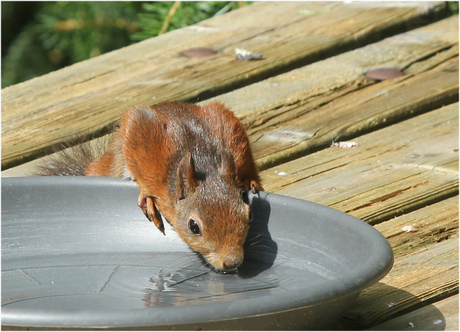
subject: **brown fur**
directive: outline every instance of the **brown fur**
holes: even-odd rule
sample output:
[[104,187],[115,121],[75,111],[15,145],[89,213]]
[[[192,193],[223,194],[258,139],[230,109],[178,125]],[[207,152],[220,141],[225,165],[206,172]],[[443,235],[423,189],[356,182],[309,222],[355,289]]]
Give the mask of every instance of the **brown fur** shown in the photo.
[[108,146],[112,138],[112,134],[94,141],[86,141],[82,138],[73,139],[61,145],[61,149],[52,154],[46,158],[42,165],[39,165],[34,173],[37,176],[83,176],[87,173],[87,168],[95,158],[97,158],[106,152]]
[[[242,192],[263,190],[246,133],[239,120],[222,103],[214,102],[202,107],[192,104],[180,102],[169,102],[151,106],[139,106],[129,109],[122,117],[120,126],[116,131],[106,153],[87,164],[85,176],[118,176],[129,177],[136,181],[140,189],[138,204],[148,218],[164,233],[164,228],[160,213],[170,222],[183,240],[194,250],[202,254],[216,269],[223,270],[236,268],[243,261],[243,245],[246,238],[250,216],[249,206],[243,199]],[[199,228],[200,234],[196,235],[191,230],[191,218]]]

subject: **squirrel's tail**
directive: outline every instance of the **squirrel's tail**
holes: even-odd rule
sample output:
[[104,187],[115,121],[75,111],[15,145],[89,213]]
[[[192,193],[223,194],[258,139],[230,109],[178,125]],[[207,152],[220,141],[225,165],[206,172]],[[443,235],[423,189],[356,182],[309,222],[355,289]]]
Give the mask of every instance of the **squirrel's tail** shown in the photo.
[[33,175],[38,176],[84,176],[87,166],[96,158],[105,153],[110,142],[112,134],[97,139],[86,141],[82,138],[69,141],[61,145],[63,149],[50,155],[44,159],[43,163],[39,165]]

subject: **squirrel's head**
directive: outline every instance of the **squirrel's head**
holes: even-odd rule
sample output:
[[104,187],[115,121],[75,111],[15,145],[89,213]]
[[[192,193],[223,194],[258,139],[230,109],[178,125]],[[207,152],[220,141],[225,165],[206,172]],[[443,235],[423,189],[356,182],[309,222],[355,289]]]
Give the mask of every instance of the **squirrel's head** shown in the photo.
[[234,270],[243,262],[244,254],[243,246],[246,239],[251,218],[251,212],[247,197],[247,193],[244,189],[237,186],[236,174],[233,160],[229,154],[223,153],[220,167],[216,171],[205,174],[200,174],[195,170],[194,161],[190,154],[186,154],[181,160],[178,166],[175,187],[176,211],[173,225],[181,238],[195,251],[199,253],[217,270]]

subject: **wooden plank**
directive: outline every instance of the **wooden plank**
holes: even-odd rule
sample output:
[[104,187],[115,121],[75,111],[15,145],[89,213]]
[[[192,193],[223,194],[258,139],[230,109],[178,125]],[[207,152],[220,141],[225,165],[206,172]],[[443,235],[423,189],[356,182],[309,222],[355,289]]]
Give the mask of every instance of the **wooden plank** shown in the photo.
[[362,292],[356,301],[334,329],[360,329],[370,327],[386,320],[395,315],[403,313],[417,309],[440,298],[445,298],[458,292],[458,252],[459,244],[458,237],[425,247],[414,254],[396,258],[394,266],[388,275],[375,285],[370,287]]
[[[189,100],[214,95],[294,67],[306,64],[325,56],[353,48],[412,27],[445,12],[445,2],[430,3],[384,4],[349,5],[341,2],[260,2],[222,16],[127,47],[2,90],[2,169],[8,168],[47,153],[50,147],[75,136],[102,132],[110,125],[117,121],[119,114],[129,106],[141,103],[149,104],[166,100]],[[178,55],[184,50],[197,46],[214,48],[219,53],[208,58],[192,59]],[[265,60],[245,62],[235,61],[234,47],[241,47],[264,53]]]
[[[43,164],[44,160],[49,156],[45,157],[39,158],[11,168],[1,171],[1,177],[20,177],[33,176],[36,171],[38,166]],[[51,154],[50,157],[51,157],[55,154]]]
[[[394,267],[388,276],[382,279],[380,283],[363,292],[347,313],[334,328],[337,329],[361,329],[367,327],[373,330],[441,330],[449,329],[456,330],[458,326],[458,295],[454,304],[451,299],[450,294],[458,292],[458,260],[454,258],[449,260],[434,247],[439,242],[450,241],[445,246],[454,248],[443,250],[444,254],[449,251],[454,255],[458,254],[458,196],[456,196],[420,209],[399,217],[391,219],[375,226],[388,240],[392,247],[396,258]],[[426,306],[437,299],[447,297],[446,302],[442,301]],[[397,318],[390,318],[409,311],[409,313]],[[448,271],[440,271],[439,266],[446,267]],[[386,323],[374,326],[382,321]]]
[[[456,98],[458,93],[458,73],[445,64],[446,60],[458,55],[458,18],[454,17],[335,57],[302,68],[215,98],[228,104],[242,121],[248,131],[258,165],[264,168],[271,164],[294,158],[299,154],[317,150],[330,144],[333,139],[357,135],[361,132],[389,124],[397,119],[411,116],[447,99]],[[384,82],[370,86],[372,82],[363,80],[362,73],[371,67],[386,65],[400,68],[409,66],[406,72],[410,74],[403,79]],[[7,173],[2,172],[2,176],[17,175],[24,175],[33,171],[34,163],[25,166]],[[456,67],[458,61],[454,60],[448,65]],[[430,71],[434,67],[444,63],[444,65]],[[434,84],[438,84],[437,89],[433,89]],[[363,90],[365,84],[368,88]]]
[[[259,165],[263,169],[328,146],[331,142],[350,139],[417,114],[425,112],[433,107],[438,107],[458,100],[458,56],[429,71],[410,78],[406,78],[358,89],[353,94],[346,90],[345,95],[330,99],[325,106],[312,110],[308,107],[303,106],[295,109],[296,115],[287,120],[285,114],[281,123],[275,123],[272,119],[268,129],[258,131],[253,145]],[[452,75],[446,75],[446,71],[451,71]],[[433,89],[434,85],[440,89]]]
[[408,330],[412,331],[416,330],[421,331],[459,331],[459,295],[457,294],[445,299],[437,302],[399,317],[395,318],[371,328],[368,330],[387,331],[401,331]]
[[402,256],[422,247],[448,239],[458,234],[459,222],[459,205],[458,196],[456,196],[436,203],[376,225],[375,228],[385,236],[392,247],[394,254],[398,256]]
[[358,146],[350,149],[344,149],[333,147],[327,149],[261,172],[261,176],[266,190],[323,204],[348,213],[373,224],[458,194],[458,102],[445,107],[360,137],[354,140]]
[[[447,297],[458,289],[458,281],[452,281],[452,271],[458,270],[458,260],[445,261],[443,255],[437,256],[432,246],[440,242],[450,241],[449,246],[458,246],[458,196],[456,196],[390,220],[375,226],[387,238],[393,249],[395,256],[395,266],[387,277],[377,284],[369,294],[367,289],[334,329],[352,329],[368,327],[424,305],[437,299]],[[426,321],[422,326],[418,313],[405,315],[407,319],[395,319],[394,323],[381,326],[383,330],[392,330],[391,326],[403,326],[402,322],[412,321],[416,326],[411,329],[420,330],[423,325],[426,329],[446,327],[447,319],[442,319],[436,310],[431,317],[437,316],[436,320],[441,319],[443,323],[435,324]],[[429,264],[434,265],[438,264],[450,268],[449,272],[441,272],[437,269],[427,268],[423,259],[414,258],[425,252],[429,252],[433,255]],[[458,325],[458,305],[457,307],[457,323],[449,317],[449,324]],[[407,226],[413,226],[412,231],[406,232],[400,228]],[[423,278],[430,279],[431,284],[426,284]],[[383,295],[388,293],[393,295],[389,298]],[[398,298],[399,303],[395,301],[394,297]],[[429,258],[429,253],[423,255]],[[457,252],[454,247],[452,253]],[[421,272],[425,267],[426,271]],[[420,277],[416,277],[419,272]]]
[[[347,139],[403,119],[458,100],[458,17],[453,17],[441,22],[384,40],[380,42],[334,57],[215,98],[228,104],[241,119],[247,128],[259,166],[263,169],[295,158],[328,146],[333,141]],[[406,68],[404,77],[375,84],[362,76],[367,70],[380,66]]]

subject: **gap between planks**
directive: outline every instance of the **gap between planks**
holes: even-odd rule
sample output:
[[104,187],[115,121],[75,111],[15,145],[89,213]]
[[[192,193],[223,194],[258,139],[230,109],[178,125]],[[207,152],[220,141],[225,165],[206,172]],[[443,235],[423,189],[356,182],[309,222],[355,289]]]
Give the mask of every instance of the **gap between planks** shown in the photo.
[[[256,161],[263,168],[286,161],[330,145],[331,141],[341,138],[346,139],[390,124],[425,111],[430,107],[458,98],[458,64],[456,60],[448,60],[458,55],[458,17],[454,17],[382,41],[314,64],[232,92],[215,99],[223,101],[240,117],[249,134]],[[415,66],[406,77],[374,84],[363,82],[362,75],[366,68],[385,65],[394,66],[406,66],[411,63]],[[15,175],[24,175],[28,172],[33,172],[34,162],[20,169],[10,172],[2,172],[2,176]],[[427,58],[427,55],[445,47],[449,49]],[[433,89],[434,83],[438,84],[438,89]],[[348,86],[344,91],[342,86]],[[254,122],[257,117],[259,123]]]
[[[247,129],[259,168],[265,169],[326,147],[334,141],[348,139],[414,116],[458,100],[458,17],[454,17],[361,48],[252,85],[215,98],[226,103],[240,118]],[[380,66],[386,66],[399,68],[409,66],[404,77],[377,83],[365,80],[362,75],[368,70]]]
[[[400,6],[395,3],[389,7],[377,4],[362,6],[355,4],[320,2],[315,3],[261,2],[203,22],[192,27],[181,29],[80,63],[61,70],[2,90],[2,169],[8,168],[49,153],[51,148],[65,141],[79,136],[103,132],[118,120],[119,114],[129,106],[169,100],[190,100],[206,94],[216,94],[273,74],[277,71],[317,60],[320,55],[329,55],[359,46],[417,25],[426,24],[426,19],[436,20],[446,12],[446,3],[438,2]],[[209,58],[189,59],[179,56],[180,52],[194,46],[205,46],[217,49],[220,53]],[[265,60],[246,62],[235,61],[234,47],[244,47],[251,50],[264,52]],[[308,10],[316,15],[302,15],[302,10]]]
[[354,139],[358,146],[350,149],[343,149],[332,147],[261,172],[261,176],[266,190],[272,192],[311,201],[332,207],[351,214],[372,224],[417,209],[426,205],[458,194],[458,103],[456,103]]
[[386,237],[392,247],[395,256],[403,256],[409,254],[413,251],[429,245],[450,239],[458,234],[459,222],[459,206],[458,195],[430,205],[429,205],[407,214],[382,222],[374,227]]
[[342,319],[337,323],[334,329],[359,329],[368,328],[396,316],[415,310],[433,302],[452,295],[458,293],[458,236],[449,240],[430,245],[412,254],[395,258],[394,266],[390,273],[378,283],[364,290]]
[[369,330],[388,331],[402,331],[406,330],[415,331],[459,331],[459,295],[457,294],[447,298],[399,317],[395,318],[369,329]]

